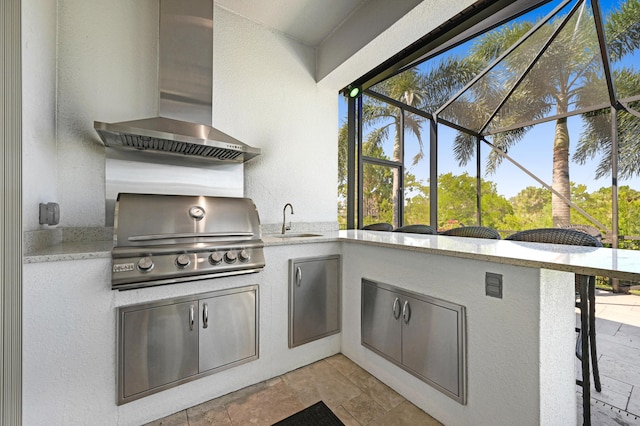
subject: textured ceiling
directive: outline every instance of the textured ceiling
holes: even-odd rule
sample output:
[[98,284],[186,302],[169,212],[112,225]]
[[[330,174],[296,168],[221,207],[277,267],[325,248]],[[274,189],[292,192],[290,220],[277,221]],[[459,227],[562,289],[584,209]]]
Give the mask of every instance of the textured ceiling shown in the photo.
[[238,0],[215,0],[216,4],[250,20],[286,34],[290,37],[308,46],[317,47],[337,28],[351,15],[366,4],[369,0]]

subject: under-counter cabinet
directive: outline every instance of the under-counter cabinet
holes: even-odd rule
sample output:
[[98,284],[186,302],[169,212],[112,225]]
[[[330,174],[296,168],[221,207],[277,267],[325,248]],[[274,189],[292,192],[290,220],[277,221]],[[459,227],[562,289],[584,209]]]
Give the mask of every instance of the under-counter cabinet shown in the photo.
[[362,278],[361,297],[361,333],[362,345],[374,351],[462,404],[466,404],[466,336],[466,312],[463,306],[400,289],[396,287]]
[[331,255],[327,256],[289,259],[289,347],[292,348],[339,332],[341,328],[340,313],[340,255]]
[[238,288],[118,308],[118,404],[125,403],[203,376],[253,360],[258,358],[258,285]]

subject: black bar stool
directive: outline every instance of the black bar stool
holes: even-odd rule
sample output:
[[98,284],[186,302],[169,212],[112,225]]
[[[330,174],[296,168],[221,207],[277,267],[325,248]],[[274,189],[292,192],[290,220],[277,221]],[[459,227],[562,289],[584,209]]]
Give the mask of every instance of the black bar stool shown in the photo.
[[[591,425],[590,404],[590,384],[589,357],[593,366],[594,387],[600,393],[601,387],[597,358],[596,344],[595,311],[595,277],[575,274],[575,285],[578,296],[576,304],[580,311],[580,327],[575,330],[579,333],[576,345],[576,356],[581,360],[582,374],[582,380],[576,380],[577,384],[583,388],[583,425]],[[572,229],[552,228],[542,228],[518,232],[507,237],[506,240],[595,247],[602,247],[601,242],[595,237],[584,232]]]
[[385,231],[392,231],[393,227],[391,224],[387,223],[376,223],[368,225],[362,227],[361,229],[364,230]]
[[435,229],[428,225],[420,224],[414,224],[412,225],[407,225],[394,229],[393,232],[411,233],[422,234],[435,234],[437,233]]
[[501,239],[500,234],[495,230],[487,227],[479,226],[464,226],[460,227],[451,229],[441,232],[440,235],[454,236],[465,237],[480,238],[489,239]]

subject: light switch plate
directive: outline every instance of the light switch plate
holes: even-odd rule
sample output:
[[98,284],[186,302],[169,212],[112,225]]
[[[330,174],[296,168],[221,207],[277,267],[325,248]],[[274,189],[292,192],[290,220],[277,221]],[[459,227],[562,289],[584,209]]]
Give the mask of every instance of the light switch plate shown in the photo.
[[488,272],[486,272],[485,279],[485,289],[486,295],[491,297],[502,298],[502,287],[503,283],[501,274],[497,274]]

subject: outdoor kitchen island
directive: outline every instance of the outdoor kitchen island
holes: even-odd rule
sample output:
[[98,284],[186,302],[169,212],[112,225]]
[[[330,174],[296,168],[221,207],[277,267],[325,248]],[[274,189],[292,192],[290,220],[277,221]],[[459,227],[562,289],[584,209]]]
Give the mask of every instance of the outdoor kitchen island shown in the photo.
[[[263,234],[267,266],[263,272],[243,276],[125,291],[111,291],[109,282],[110,260],[107,254],[68,252],[61,248],[25,256],[24,281],[25,324],[24,329],[24,424],[76,424],[81,423],[138,424],[150,421],[337,353],[341,352],[444,424],[468,425],[557,424],[567,425],[576,423],[574,282],[573,272],[616,276],[628,279],[640,279],[640,253],[621,250],[594,249],[566,246],[549,246],[537,251],[540,245],[491,240],[364,231],[338,231],[316,237],[272,238]],[[260,359],[121,405],[116,405],[115,309],[121,306],[249,284],[258,284],[260,293]],[[361,284],[363,278],[466,307],[466,345],[465,364],[466,404],[461,404],[361,345]],[[287,347],[288,259],[341,254],[342,258],[342,332],[289,350]],[[502,276],[502,298],[486,296],[486,272]]]

